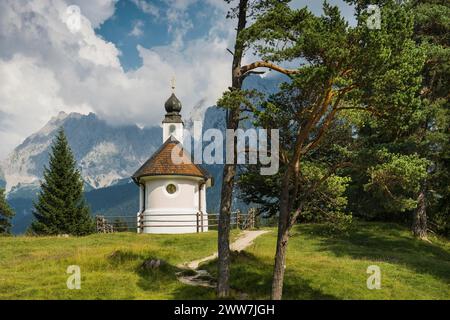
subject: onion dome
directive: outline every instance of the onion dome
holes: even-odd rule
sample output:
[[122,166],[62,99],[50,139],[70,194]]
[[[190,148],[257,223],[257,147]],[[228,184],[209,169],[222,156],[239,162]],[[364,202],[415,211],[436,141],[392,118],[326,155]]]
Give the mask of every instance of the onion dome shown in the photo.
[[166,112],[171,114],[178,113],[180,112],[182,107],[181,103],[174,93],[172,93],[172,94],[169,98],[165,103],[165,108]]
[[166,112],[167,112],[163,121],[163,123],[183,123],[180,113],[182,106],[181,102],[179,100],[175,95],[173,92],[172,94],[169,98],[165,103],[165,108]]

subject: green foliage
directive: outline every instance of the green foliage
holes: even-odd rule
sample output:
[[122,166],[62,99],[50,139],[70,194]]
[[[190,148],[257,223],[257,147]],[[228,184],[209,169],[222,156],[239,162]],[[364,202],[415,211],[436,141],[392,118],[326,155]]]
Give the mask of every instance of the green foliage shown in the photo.
[[6,191],[4,189],[0,189],[0,235],[3,234],[10,234],[11,225],[10,220],[15,214],[13,210],[9,205],[6,200],[4,192]]
[[348,234],[355,226],[353,216],[344,212],[339,211],[333,212],[327,216],[323,223],[324,227],[324,233],[331,235],[337,235]]
[[323,166],[318,165],[316,162],[304,161],[302,164],[301,170],[302,178],[304,181],[302,188],[307,190],[313,186],[317,186],[315,190],[310,194],[300,194],[299,201],[307,201],[299,218],[309,222],[320,222],[327,221],[329,216],[335,218],[345,211],[346,211],[347,199],[344,193],[351,178],[332,174],[327,177],[328,169]]
[[52,152],[50,156],[49,167],[44,169],[44,179],[41,183],[41,190],[33,213],[36,219],[31,226],[32,232],[39,235],[47,235],[68,234],[80,236],[92,233],[94,230],[94,223],[84,199],[83,190],[83,182],[80,173],[76,167],[76,162],[71,151],[64,132],[61,128],[52,146]]
[[412,155],[390,154],[384,149],[379,152],[380,164],[368,168],[369,182],[364,185],[364,190],[370,192],[375,199],[379,201],[380,205],[385,212],[403,212],[415,209],[417,205],[417,198],[421,185],[427,174],[427,167],[428,163],[426,159],[421,158],[417,155]]
[[[317,168],[332,168],[342,162],[351,162],[351,166],[338,171],[335,176],[351,178],[344,194],[348,199],[346,210],[360,217],[371,219],[408,221],[415,208],[420,186],[427,185],[426,196],[428,221],[433,230],[446,234],[450,231],[449,191],[450,179],[449,144],[450,140],[448,95],[450,63],[449,39],[450,31],[450,3],[444,0],[410,1],[401,4],[393,0],[349,0],[356,8],[357,26],[349,26],[336,7],[324,2],[322,17],[317,17],[306,8],[293,9],[287,1],[270,1],[266,9],[254,15],[254,23],[239,35],[239,40],[265,61],[276,63],[298,62],[298,73],[290,75],[292,81],[283,85],[277,97],[271,97],[257,108],[252,107],[256,126],[281,129],[281,162],[280,173],[273,177],[256,177],[257,169],[246,171],[240,184],[244,189],[244,199],[260,204],[273,215],[277,210],[281,178],[293,154],[299,134],[313,116],[319,120],[306,132],[301,154],[302,162],[313,162]],[[367,28],[368,5],[378,4],[381,9],[381,29],[375,30]],[[335,94],[324,109],[315,108],[325,101],[330,90]],[[245,103],[245,98],[234,94],[233,105]],[[307,189],[306,179],[300,181],[300,194]],[[301,163],[301,175],[305,178],[305,167]],[[323,134],[323,139],[313,142]]]
[[[283,162],[279,175],[271,178],[266,177],[258,179],[249,169],[239,184],[244,191],[244,200],[259,203],[273,214],[277,209],[281,178],[293,156],[293,152],[298,146],[299,137],[304,136],[301,147],[300,182],[297,199],[292,199],[294,208],[304,205],[301,217],[307,221],[324,221],[325,216],[335,219],[343,218],[348,210],[345,192],[350,179],[341,171],[337,174],[333,172],[346,162],[354,158],[360,143],[354,134],[355,126],[354,119],[369,119],[377,124],[372,118],[375,114],[383,116],[383,127],[394,132],[407,116],[412,117],[420,104],[418,97],[421,81],[420,70],[425,59],[424,50],[412,41],[413,21],[411,13],[392,2],[382,8],[382,29],[376,31],[368,29],[365,22],[367,17],[363,15],[358,16],[358,26],[350,27],[337,8],[325,3],[322,16],[317,17],[306,8],[295,10],[286,3],[279,3],[275,9],[262,14],[253,25],[243,32],[242,36],[264,60],[279,62],[294,60],[306,61],[299,66],[299,72],[292,76],[292,82],[283,86],[281,91],[276,97],[272,97],[255,112],[256,124],[265,128],[281,128],[281,158]],[[306,129],[310,120],[317,118],[310,129]],[[325,99],[330,92],[334,93],[329,102]],[[296,181],[291,181],[292,189]]]
[[[351,152],[348,148],[351,141],[351,126],[343,119],[339,119],[329,127],[326,138],[314,152],[306,154],[300,167],[299,184],[299,193],[294,201],[294,208],[302,207],[298,220],[302,222],[330,222],[330,231],[344,231],[351,225],[351,213],[346,209],[347,201],[345,193],[350,179],[338,172],[343,163]],[[294,148],[295,136],[299,124],[307,120],[307,112],[302,119],[299,115],[296,121],[292,121],[292,115],[295,111],[308,108],[307,103],[298,98],[296,89],[286,84],[279,93],[272,96],[254,111],[254,125],[269,128],[277,127],[280,131],[280,145],[283,156],[278,174],[266,176],[260,174],[260,165],[249,165],[242,169],[237,185],[241,189],[240,196],[247,204],[258,204],[262,215],[267,218],[278,214],[282,179],[287,167],[284,159],[291,156]],[[291,183],[291,189],[295,184],[294,179]]]
[[420,154],[430,160],[432,164],[427,179],[428,193],[428,207],[427,211],[430,227],[437,232],[450,236],[450,210],[448,205],[450,197],[450,106],[448,101],[450,84],[450,3],[445,0],[428,0],[426,1],[413,1],[412,5],[415,13],[415,41],[425,46],[427,50],[427,61],[423,70],[424,79],[422,92],[422,99],[423,107],[426,112],[426,119],[424,123],[425,132],[422,144],[418,147]]
[[[328,169],[313,162],[304,162],[301,169],[301,190],[296,200],[297,206],[302,205],[302,211],[299,217],[299,221],[304,222],[323,222],[330,221],[337,222],[341,216],[346,223],[351,222],[351,214],[346,210],[347,200],[345,194],[346,188],[350,179],[335,174],[325,177],[328,173]],[[282,173],[269,176],[260,176],[258,167],[249,166],[240,177],[238,185],[241,191],[240,196],[247,204],[259,204],[261,214],[266,217],[276,215],[278,212]],[[309,191],[313,186],[317,186],[313,191]]]
[[228,91],[223,93],[222,97],[218,100],[217,105],[222,108],[226,109],[230,109],[236,106],[240,106],[242,111],[248,111],[255,112],[256,110],[255,105],[255,101],[261,100],[264,95],[256,90],[234,90]]
[[[353,161],[359,166],[351,172],[352,180],[349,190],[351,209],[356,215],[374,219],[404,219],[414,212],[417,201],[419,183],[425,187],[426,203],[429,228],[443,234],[450,234],[450,213],[448,208],[450,176],[449,171],[449,141],[450,143],[448,92],[450,76],[450,57],[449,42],[450,26],[448,22],[450,18],[450,3],[444,0],[431,0],[427,1],[410,1],[402,7],[412,14],[414,31],[410,38],[425,57],[425,62],[420,71],[421,78],[420,89],[415,99],[410,104],[400,105],[377,117],[371,117],[354,114],[347,115],[355,122],[355,129],[361,148]],[[382,6],[389,6],[389,1],[362,1],[348,1],[357,4],[360,11],[364,10],[368,4],[378,3]],[[394,161],[391,157],[380,157],[379,149],[407,160],[411,157],[417,160],[409,164],[398,159]],[[385,174],[396,177],[396,181],[381,181]],[[425,171],[417,157],[428,160]],[[411,179],[412,172],[421,173]],[[399,215],[396,210],[405,211]],[[405,184],[400,188],[400,181]],[[383,167],[383,161],[387,162]],[[375,174],[374,179],[370,175]]]

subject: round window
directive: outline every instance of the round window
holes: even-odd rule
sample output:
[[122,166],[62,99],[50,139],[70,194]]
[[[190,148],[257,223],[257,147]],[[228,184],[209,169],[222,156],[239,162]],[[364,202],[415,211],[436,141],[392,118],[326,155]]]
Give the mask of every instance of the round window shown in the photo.
[[166,187],[166,191],[170,194],[174,194],[177,190],[176,186],[173,184],[168,184]]

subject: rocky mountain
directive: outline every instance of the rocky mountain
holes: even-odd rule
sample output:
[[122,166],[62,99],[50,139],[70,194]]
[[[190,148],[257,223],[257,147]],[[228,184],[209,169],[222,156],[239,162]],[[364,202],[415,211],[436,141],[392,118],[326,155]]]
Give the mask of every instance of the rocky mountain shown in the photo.
[[43,167],[47,164],[51,145],[58,129],[63,126],[83,177],[88,186],[95,189],[109,186],[124,178],[128,178],[139,163],[143,163],[159,146],[162,138],[160,127],[140,128],[135,125],[115,127],[108,124],[92,113],[85,115],[75,113],[67,114],[61,111],[57,116],[52,118],[42,129],[29,137],[11,153],[2,166],[7,193],[26,186],[37,186],[42,175]]

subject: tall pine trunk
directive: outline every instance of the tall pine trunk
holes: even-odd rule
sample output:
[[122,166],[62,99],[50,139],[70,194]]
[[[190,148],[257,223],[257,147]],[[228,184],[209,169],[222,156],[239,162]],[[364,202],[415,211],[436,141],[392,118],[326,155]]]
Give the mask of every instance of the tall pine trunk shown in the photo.
[[235,165],[226,164],[224,168],[221,198],[221,204],[219,220],[218,239],[218,272],[217,295],[222,298],[229,296],[230,292],[229,282],[230,272],[230,253],[229,244],[230,222],[230,217],[232,198],[232,192],[234,177],[236,170]]
[[[236,164],[225,164],[223,173],[223,177],[221,195],[221,203],[219,219],[218,238],[218,274],[217,293],[218,297],[223,298],[229,296],[230,292],[229,280],[230,276],[230,251],[229,244],[230,224],[233,188],[234,184],[234,179],[236,172]],[[239,114],[236,110],[232,110],[229,114],[228,127],[237,127]],[[235,153],[235,147],[233,151]]]
[[[230,220],[234,182],[236,171],[236,163],[231,164],[225,164],[223,174],[218,231],[218,272],[217,295],[222,298],[229,296],[230,292],[229,280],[230,276],[230,251],[229,244]],[[244,45],[239,39],[240,32],[245,29],[246,23],[248,0],[240,0],[239,4],[238,23],[236,38],[233,56],[232,71],[232,86],[231,90],[240,90],[242,86],[241,66],[244,49]],[[227,120],[227,129],[237,130],[239,124],[240,106],[238,105],[229,110]],[[233,152],[236,153],[236,147],[233,141],[234,148]]]
[[426,183],[424,183],[418,196],[418,203],[413,215],[413,219],[412,230],[414,236],[420,239],[427,239],[427,225],[426,202]]
[[285,268],[287,247],[289,238],[290,204],[289,206],[290,200],[289,194],[290,188],[290,169],[288,169],[283,178],[283,183],[281,191],[280,204],[280,209],[278,225],[278,232],[276,249],[275,262],[273,275],[271,299],[275,300],[281,300],[282,296]]
[[271,298],[274,300],[281,300],[282,296],[285,270],[286,258],[287,247],[289,238],[289,231],[287,226],[281,226],[281,219],[280,219],[278,232],[277,245],[274,268],[272,286],[272,291]]

